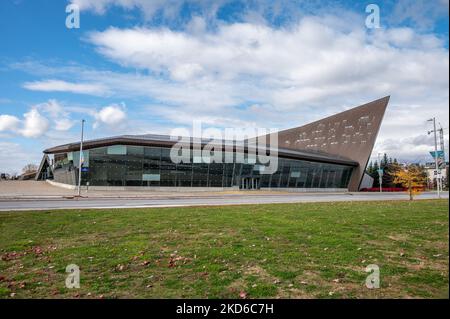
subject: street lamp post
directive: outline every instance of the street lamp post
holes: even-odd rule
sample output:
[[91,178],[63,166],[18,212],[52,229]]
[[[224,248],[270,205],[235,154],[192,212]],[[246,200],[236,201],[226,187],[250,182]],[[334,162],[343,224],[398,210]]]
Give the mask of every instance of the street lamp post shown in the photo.
[[83,119],[82,118],[81,133],[80,149],[79,158],[79,165],[78,184],[78,196],[81,196],[81,177],[83,160],[83,142],[84,128],[84,124],[85,120]]
[[[427,120],[433,122],[433,126],[434,138],[435,149],[434,156],[435,164],[436,184],[437,194],[440,199],[440,180],[439,176],[438,157],[438,150],[437,141],[436,122],[435,117],[432,117],[434,118]],[[432,133],[429,130],[428,134]]]
[[[439,124],[440,128],[438,129],[439,133],[440,148],[442,153],[442,157],[444,164],[444,171],[445,169],[445,149],[444,134],[444,130],[440,122]],[[441,193],[443,190],[443,181],[441,168],[439,170],[440,172],[439,177],[440,187]]]

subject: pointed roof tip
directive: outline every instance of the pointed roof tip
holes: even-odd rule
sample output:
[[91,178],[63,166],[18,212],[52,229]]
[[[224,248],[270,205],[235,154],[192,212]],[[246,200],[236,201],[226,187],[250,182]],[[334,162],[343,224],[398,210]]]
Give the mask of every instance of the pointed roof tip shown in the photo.
[[384,96],[380,98],[376,99],[371,102],[374,102],[384,100],[389,100],[391,96],[392,95],[388,95]]
[[385,109],[386,109],[389,103],[391,96],[392,95],[388,95],[380,99],[381,100],[385,102]]
[[[368,107],[382,107],[387,108],[389,101],[391,96],[389,95],[382,97],[365,103],[357,106],[355,106],[342,112],[340,113],[342,113],[356,109]],[[334,115],[341,114],[339,113],[338,113]]]
[[[355,108],[366,106],[368,105],[379,104],[379,106],[384,106],[386,108],[390,100],[391,96],[392,95],[386,95],[386,96],[379,98],[356,107]],[[380,103],[381,101],[381,105]]]

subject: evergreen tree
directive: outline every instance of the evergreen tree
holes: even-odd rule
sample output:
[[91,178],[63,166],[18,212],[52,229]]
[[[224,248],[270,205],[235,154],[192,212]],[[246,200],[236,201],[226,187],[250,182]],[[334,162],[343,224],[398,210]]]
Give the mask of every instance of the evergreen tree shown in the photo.
[[384,159],[382,159],[380,164],[381,168],[385,168],[388,164],[388,157],[386,153],[384,153],[383,158]]
[[367,168],[367,172],[371,177],[373,174],[373,163],[374,162],[370,161],[368,166]]
[[378,173],[379,165],[377,160],[376,160],[373,165],[373,168],[374,172],[372,177],[374,178],[374,182],[373,187],[379,187],[379,178]]
[[397,170],[394,164],[389,164],[388,162],[387,166],[385,166],[382,179],[383,185],[383,187],[388,187],[386,188],[395,187],[393,181],[393,173]]
[[377,159],[374,163],[373,168],[375,172],[378,171],[379,167],[379,166]]
[[397,172],[402,168],[399,164],[397,159],[390,157],[385,153],[379,162],[378,160],[373,161],[371,160],[368,165],[366,170],[367,174],[374,178],[374,182],[373,187],[379,187],[379,175],[378,171],[380,168],[383,169],[382,182],[382,186],[387,188],[394,187],[401,187],[401,185],[394,182],[394,177],[396,172]]

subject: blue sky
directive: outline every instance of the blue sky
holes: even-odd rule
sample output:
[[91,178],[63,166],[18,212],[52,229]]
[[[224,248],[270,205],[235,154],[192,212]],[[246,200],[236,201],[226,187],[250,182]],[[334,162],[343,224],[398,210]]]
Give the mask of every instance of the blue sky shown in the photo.
[[[204,125],[219,128],[252,126],[281,129],[300,125],[386,95],[393,96],[374,153],[385,152],[406,162],[429,160],[427,153],[433,143],[427,135],[427,118],[437,116],[445,129],[448,142],[448,0],[422,1],[209,1],[79,0],[63,1],[41,0],[4,0],[0,5],[0,171],[17,172],[28,162],[39,163],[44,148],[78,140],[80,119],[87,119],[86,137],[93,138],[122,134],[167,133],[177,127],[192,127],[192,120],[201,120]],[[365,8],[370,2],[380,6],[381,29],[367,29]],[[71,3],[77,4],[81,10],[79,29],[67,29],[65,7]]]

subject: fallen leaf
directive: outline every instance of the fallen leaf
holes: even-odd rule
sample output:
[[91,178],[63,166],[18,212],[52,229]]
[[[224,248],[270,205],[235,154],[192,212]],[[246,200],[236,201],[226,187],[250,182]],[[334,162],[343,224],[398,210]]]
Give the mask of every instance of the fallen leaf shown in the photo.
[[120,264],[116,266],[116,269],[119,271],[123,271],[125,268],[125,266]]

